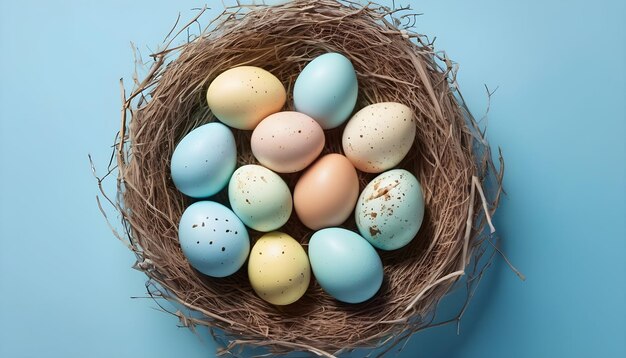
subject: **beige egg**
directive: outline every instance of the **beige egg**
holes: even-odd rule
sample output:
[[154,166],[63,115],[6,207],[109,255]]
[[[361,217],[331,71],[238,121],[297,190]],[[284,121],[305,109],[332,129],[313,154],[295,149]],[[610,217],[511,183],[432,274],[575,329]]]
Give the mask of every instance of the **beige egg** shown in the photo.
[[292,173],[304,169],[316,159],[322,151],[325,143],[325,138],[323,130],[315,120],[308,116],[298,112],[286,111],[272,114],[261,121],[254,131],[251,138],[251,148],[254,155],[261,164],[277,172],[284,173]]
[[340,225],[351,215],[359,195],[359,180],[355,169],[348,159],[342,155],[333,153],[324,156],[307,169],[297,182],[294,191],[294,206],[298,217],[303,224],[313,230]]
[[264,300],[275,305],[287,305],[293,303],[303,296],[309,285],[311,274],[308,256],[301,245],[289,235],[279,232],[270,232],[258,239],[251,251],[248,263],[248,274],[250,282],[255,292]]
[[386,102],[368,105],[356,113],[349,121],[344,130],[342,138],[342,144],[345,155],[358,170],[370,173],[379,173],[392,168],[400,163],[411,149],[416,135],[416,127],[412,110],[403,104],[392,102]]
[[210,85],[207,91],[206,97],[208,105],[212,112],[220,121],[229,126],[237,129],[252,130],[264,118],[273,113],[280,111],[286,102],[286,91],[281,81],[269,72],[261,68],[252,66],[241,66],[227,70],[216,77]]

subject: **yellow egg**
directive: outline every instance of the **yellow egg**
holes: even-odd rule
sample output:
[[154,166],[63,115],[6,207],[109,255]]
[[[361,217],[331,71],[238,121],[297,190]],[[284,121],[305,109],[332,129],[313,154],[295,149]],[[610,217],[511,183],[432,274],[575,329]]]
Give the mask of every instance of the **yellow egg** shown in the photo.
[[307,254],[299,243],[289,235],[279,232],[272,232],[264,235],[257,241],[251,251],[248,266],[248,273],[250,282],[255,292],[264,300],[275,305],[287,305],[293,303],[303,296],[307,289],[310,281],[310,266]]
[[269,72],[261,68],[252,66],[241,66],[227,70],[215,78],[208,88],[206,96],[208,105],[214,115],[223,123],[234,128],[248,130],[254,129],[259,122],[266,117],[281,110],[286,100],[286,91],[281,81]]

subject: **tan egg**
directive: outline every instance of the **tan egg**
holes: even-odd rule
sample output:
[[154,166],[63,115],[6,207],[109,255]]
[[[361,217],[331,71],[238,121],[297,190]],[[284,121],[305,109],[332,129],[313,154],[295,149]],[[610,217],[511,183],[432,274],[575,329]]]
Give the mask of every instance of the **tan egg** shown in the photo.
[[346,156],[356,168],[364,172],[373,173],[379,173],[392,168],[400,163],[412,147],[416,133],[416,128],[412,110],[403,104],[392,102],[386,102],[368,105],[356,113],[348,122],[343,132],[342,143],[343,149]]
[[286,91],[281,81],[269,72],[261,68],[252,66],[240,66],[228,70],[217,76],[209,86],[206,96],[208,105],[212,112],[220,121],[229,126],[237,129],[252,130],[264,118],[273,113],[280,111],[286,102]]
[[270,232],[258,239],[251,251],[248,263],[248,274],[250,282],[255,292],[264,300],[275,305],[287,305],[293,303],[303,296],[309,285],[311,275],[308,257],[302,246],[297,241],[287,234],[279,232]]
[[303,224],[313,230],[340,225],[351,215],[359,195],[359,183],[356,170],[347,158],[339,154],[328,154],[320,159],[307,169],[298,181],[294,190],[294,206],[298,217]]
[[251,138],[251,148],[254,155],[261,164],[277,172],[284,173],[292,173],[304,169],[316,159],[322,151],[325,143],[325,138],[323,130],[315,120],[308,116],[298,112],[286,111],[272,114],[261,121],[254,131]]

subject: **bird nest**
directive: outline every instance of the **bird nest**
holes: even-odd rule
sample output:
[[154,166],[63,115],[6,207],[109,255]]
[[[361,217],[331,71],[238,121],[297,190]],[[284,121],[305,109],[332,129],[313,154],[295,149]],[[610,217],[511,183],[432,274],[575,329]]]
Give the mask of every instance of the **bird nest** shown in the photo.
[[[487,141],[458,91],[455,66],[442,52],[436,52],[427,37],[413,32],[416,14],[409,9],[393,9],[370,3],[366,5],[346,1],[306,0],[275,6],[258,5],[226,7],[222,14],[201,28],[202,11],[186,25],[175,25],[160,51],[151,55],[152,60],[143,76],[135,76],[131,93],[123,93],[122,121],[108,175],[98,180],[102,190],[102,181],[117,174],[117,195],[103,195],[120,214],[124,230],[115,233],[137,255],[136,267],[147,275],[147,291],[163,308],[162,299],[175,303],[172,312],[187,327],[207,326],[225,352],[236,353],[238,347],[263,346],[275,354],[300,350],[330,357],[360,347],[392,347],[420,329],[433,324],[434,307],[460,277],[467,274],[468,293],[477,284],[489,260],[481,259],[496,251],[490,217],[497,207],[501,191],[502,165],[496,170]],[[361,304],[344,304],[327,295],[313,279],[301,300],[287,306],[273,306],[255,295],[244,269],[226,278],[209,278],[192,269],[182,253],[177,236],[178,221],[191,200],[176,189],[170,176],[170,159],[177,143],[194,128],[215,120],[204,99],[208,85],[220,73],[235,66],[250,65],[264,68],[281,80],[290,95],[296,78],[307,62],[326,52],[338,52],[350,59],[357,73],[359,93],[355,111],[371,103],[394,101],[410,106],[415,113],[416,139],[409,154],[398,167],[413,172],[422,185],[426,208],[424,222],[416,238],[402,250],[379,252],[384,266],[384,283],[375,297]],[[237,141],[238,165],[257,163],[250,150],[251,131],[233,130]],[[282,229],[306,247],[312,232],[293,215]],[[327,131],[324,153],[341,152],[341,127]],[[292,190],[300,174],[281,175]],[[375,176],[359,172],[361,189]],[[228,204],[226,193],[220,192],[214,200]],[[285,110],[293,110],[293,99],[288,96]],[[355,231],[353,219],[342,226]],[[252,243],[261,235],[250,231]],[[182,46],[174,43],[183,36]]]

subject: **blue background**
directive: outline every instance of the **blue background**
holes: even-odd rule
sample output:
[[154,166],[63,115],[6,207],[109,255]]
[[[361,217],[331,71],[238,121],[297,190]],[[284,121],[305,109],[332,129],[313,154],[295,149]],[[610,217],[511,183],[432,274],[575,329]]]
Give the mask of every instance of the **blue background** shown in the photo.
[[[412,3],[414,8],[425,14],[418,19],[418,31],[438,37],[437,44],[460,64],[459,82],[472,110],[480,117],[487,104],[483,85],[499,88],[493,99],[487,136],[494,147],[502,147],[507,164],[505,184],[508,193],[495,219],[507,254],[529,279],[521,283],[499,258],[486,278],[462,322],[459,336],[454,326],[432,329],[412,338],[401,356],[450,357],[626,357],[626,65],[626,1],[445,1],[427,0]],[[145,56],[160,43],[180,10],[187,19],[201,3],[191,1],[155,3],[151,1],[1,1],[0,13],[0,357],[210,357],[215,353],[215,344],[202,332],[202,340],[176,325],[178,320],[156,310],[153,301],[128,297],[144,295],[144,275],[130,268],[135,258],[112,237],[95,205],[96,185],[88,166],[87,153],[91,153],[102,171],[107,164],[110,145],[119,124],[119,77],[129,80],[133,64],[129,41],[136,41]]]

